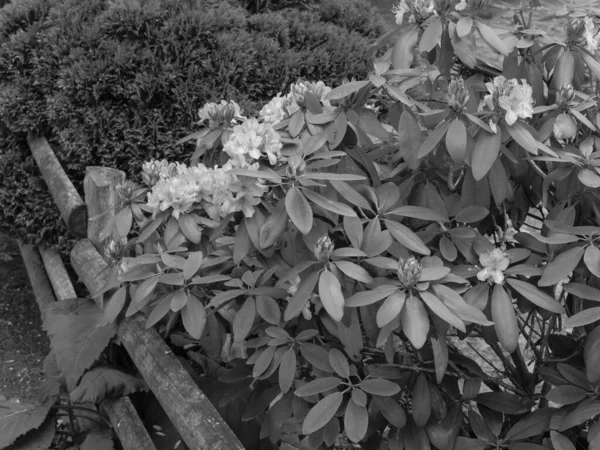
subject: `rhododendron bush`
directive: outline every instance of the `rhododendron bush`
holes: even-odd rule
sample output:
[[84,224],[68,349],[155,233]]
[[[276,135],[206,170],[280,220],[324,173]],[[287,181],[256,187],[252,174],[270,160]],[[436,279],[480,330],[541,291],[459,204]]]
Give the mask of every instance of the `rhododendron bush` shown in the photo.
[[[120,208],[103,235],[112,237],[106,251],[114,262],[105,293],[105,321],[114,321],[141,312],[196,369],[203,389],[249,448],[311,449],[357,447],[373,449],[600,449],[600,198],[599,11],[568,6],[543,18],[564,21],[565,37],[548,36],[532,22],[544,12],[526,2],[515,12],[513,30],[493,31],[480,16],[486,0],[402,0],[393,10],[398,25],[372,46],[373,70],[366,80],[346,80],[336,87],[301,79],[265,105],[256,116],[244,113],[232,98],[201,107],[199,132],[181,140],[197,142],[187,161],[150,160],[142,167],[143,186],[128,182],[119,186]],[[476,59],[476,44],[504,56],[501,70]]]

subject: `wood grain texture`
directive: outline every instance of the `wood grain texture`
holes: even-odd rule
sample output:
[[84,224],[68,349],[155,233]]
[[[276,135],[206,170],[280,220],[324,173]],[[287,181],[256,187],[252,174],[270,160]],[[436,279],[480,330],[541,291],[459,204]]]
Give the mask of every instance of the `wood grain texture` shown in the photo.
[[103,167],[89,166],[86,170],[84,181],[85,202],[87,206],[88,215],[87,232],[87,236],[94,244],[99,251],[102,251],[102,247],[104,243],[99,237],[102,231],[116,214],[115,208],[118,200],[116,190],[116,186],[124,182],[126,178],[125,173],[120,170]]
[[[190,376],[154,328],[146,329],[144,315],[138,314],[125,320],[119,325],[118,332],[120,339],[143,377],[189,448],[196,450],[242,450],[243,446]],[[89,239],[83,239],[76,244],[71,253],[71,262],[77,273],[90,292],[99,292],[103,286],[108,275],[107,264]]]
[[46,321],[46,308],[55,302],[54,292],[50,281],[47,274],[41,257],[36,247],[26,244],[19,241],[18,243],[22,258],[24,262],[28,276],[30,280],[35,298],[40,311],[44,328]]
[[62,300],[70,299],[78,297],[62,260],[56,249],[41,244],[38,248],[47,274],[57,300]]
[[103,401],[101,405],[101,410],[107,414],[112,425],[122,445],[125,450],[157,450],[152,440],[133,405],[128,397],[122,397],[117,399],[108,399]]
[[79,238],[86,236],[87,220],[87,212],[86,207],[81,197],[63,169],[60,163],[46,139],[42,137],[37,137],[30,135],[27,140],[31,151],[37,163],[39,169],[60,212],[61,216],[74,236]]

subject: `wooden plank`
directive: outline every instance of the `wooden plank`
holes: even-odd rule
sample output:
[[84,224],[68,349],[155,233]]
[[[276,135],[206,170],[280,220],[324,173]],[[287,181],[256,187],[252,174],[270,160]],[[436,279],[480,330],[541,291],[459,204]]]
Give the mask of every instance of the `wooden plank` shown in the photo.
[[[154,445],[137,412],[128,397],[121,397],[116,399],[104,400],[100,406],[107,414],[122,445],[124,450],[157,450]],[[69,276],[61,258],[56,250],[45,246],[40,246],[40,251],[45,267],[47,273],[53,286],[55,295],[58,300],[65,300],[77,297]]]
[[101,410],[107,414],[112,425],[122,445],[125,450],[157,450],[151,438],[143,424],[135,408],[128,397],[121,397],[117,399],[108,399],[103,401],[101,405]]
[[100,233],[116,214],[115,207],[117,204],[117,200],[116,186],[124,182],[126,178],[124,171],[103,167],[91,166],[86,168],[86,174],[84,180],[84,185],[85,201],[88,213],[87,236],[102,254],[104,242],[100,241]]
[[54,292],[50,281],[48,277],[41,257],[37,249],[33,246],[23,243],[19,240],[18,245],[30,280],[34,295],[40,311],[44,325],[46,321],[46,311],[47,307],[55,302]]
[[81,197],[68,177],[46,139],[42,137],[37,137],[30,135],[27,140],[32,153],[37,163],[39,169],[60,212],[61,216],[67,225],[70,231],[77,237],[86,237],[87,217],[86,207]]
[[[243,450],[243,446],[212,405],[154,328],[146,329],[144,315],[138,314],[121,322],[118,329],[120,339],[145,380],[189,448],[196,450]],[[89,239],[78,241],[71,253],[72,265],[90,292],[100,292],[108,275],[107,264]]]

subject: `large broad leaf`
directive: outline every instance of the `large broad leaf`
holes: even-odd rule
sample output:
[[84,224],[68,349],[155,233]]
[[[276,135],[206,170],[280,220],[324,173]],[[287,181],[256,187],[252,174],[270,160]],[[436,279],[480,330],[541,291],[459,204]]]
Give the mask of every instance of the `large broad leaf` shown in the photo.
[[335,392],[327,396],[317,403],[308,413],[304,421],[302,429],[302,433],[306,435],[310,434],[324,427],[331,419],[334,416],[342,402],[343,398],[343,393],[339,392]]
[[342,292],[340,283],[334,274],[329,271],[330,270],[324,269],[320,275],[318,288],[321,301],[325,309],[334,320],[339,322],[342,318],[344,313],[344,297]]
[[563,431],[572,427],[577,426],[591,419],[600,414],[600,402],[593,402],[595,403],[581,404],[573,411],[566,416],[561,422],[559,431]]
[[408,249],[424,255],[430,255],[430,250],[423,242],[420,237],[404,225],[394,221],[386,220],[385,223],[391,235],[401,244]]
[[112,430],[94,430],[89,433],[80,448],[80,450],[114,450],[112,435]]
[[510,286],[522,295],[528,300],[540,307],[549,311],[559,314],[564,314],[565,312],[564,307],[556,300],[530,283],[515,279],[510,278],[506,280]]
[[519,440],[541,435],[549,429],[551,417],[557,411],[552,408],[544,408],[533,412],[528,415],[515,424],[507,433],[505,437],[506,440]]
[[471,161],[471,166],[473,175],[476,181],[481,180],[489,171],[495,162],[500,152],[501,140],[501,133],[489,133],[483,130],[481,130],[477,135],[473,150]]
[[45,420],[50,409],[50,405],[40,406],[24,403],[0,402],[0,448],[4,449],[13,443],[20,436],[30,431],[38,428]]
[[579,402],[585,398],[590,394],[589,392],[580,387],[566,384],[566,385],[556,386],[546,394],[546,399],[554,403],[561,405],[567,405]]
[[491,307],[492,319],[494,321],[496,333],[499,341],[503,348],[510,353],[516,350],[518,343],[519,331],[515,311],[511,300],[504,288],[497,284],[494,288]]
[[367,431],[369,419],[369,415],[367,409],[364,405],[359,405],[352,400],[349,401],[345,411],[344,422],[346,433],[349,439],[353,442],[359,442],[365,435]]
[[382,414],[388,421],[391,425],[397,428],[403,428],[406,424],[407,417],[404,408],[395,400],[389,397],[384,397],[374,396],[373,399]]
[[569,275],[576,267],[585,253],[584,247],[577,246],[563,252],[551,262],[545,268],[541,278],[538,283],[539,286],[552,286],[567,278]]
[[56,425],[54,416],[49,416],[41,427],[24,435],[17,439],[15,443],[11,446],[9,450],[48,450],[56,434]]
[[296,188],[292,187],[288,192],[285,199],[285,204],[288,215],[293,223],[302,234],[307,234],[311,231],[313,223],[313,215],[311,207],[303,194]]
[[71,311],[69,307],[65,308],[66,303],[60,302],[48,309],[47,321],[51,348],[56,356],[57,366],[66,379],[68,388],[72,390],[82,375],[98,358],[116,332],[114,324],[104,324],[104,313],[93,303],[89,301],[78,306]]
[[128,395],[134,392],[142,390],[147,390],[147,386],[144,380],[140,379],[108,367],[96,367],[84,375],[81,379],[78,385],[70,394],[71,401],[75,403],[99,403],[106,398],[114,398]]
[[476,402],[489,408],[490,409],[504,413],[513,415],[524,414],[530,411],[533,407],[535,403],[532,400],[518,396],[514,394],[506,392],[486,392],[478,395],[475,399]]
[[551,430],[550,435],[552,444],[555,450],[576,450],[575,445],[565,436],[557,431]]
[[404,333],[416,349],[420,349],[425,343],[430,327],[428,314],[421,300],[411,295],[406,300],[401,313],[402,327]]

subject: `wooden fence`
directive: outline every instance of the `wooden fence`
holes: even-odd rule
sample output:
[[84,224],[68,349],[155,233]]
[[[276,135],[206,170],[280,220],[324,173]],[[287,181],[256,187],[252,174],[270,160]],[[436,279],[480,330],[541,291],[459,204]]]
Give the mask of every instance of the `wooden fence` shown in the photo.
[[[146,329],[144,315],[139,313],[119,323],[118,336],[137,368],[183,440],[191,450],[242,450],[243,446],[158,333],[153,329]],[[77,274],[90,293],[99,292],[106,280],[108,264],[102,256],[102,242],[98,239],[104,226],[115,215],[116,186],[125,180],[124,172],[109,168],[87,167],[84,183],[85,203],[64,171],[49,144],[43,137],[29,136],[28,144],[63,219],[70,231],[79,239],[70,254],[71,263]],[[36,248],[19,243],[20,248],[43,320],[46,307],[53,301],[77,297],[74,288],[62,260],[56,251],[43,245]],[[156,449],[139,416],[128,397],[103,402],[101,408],[107,414],[122,445],[125,450],[152,450]],[[95,302],[101,306],[96,297]]]

